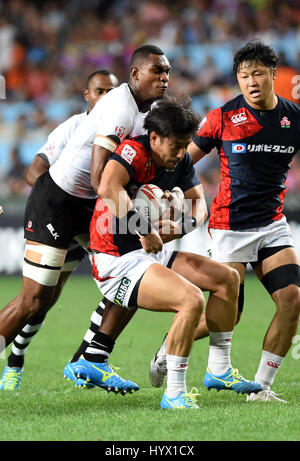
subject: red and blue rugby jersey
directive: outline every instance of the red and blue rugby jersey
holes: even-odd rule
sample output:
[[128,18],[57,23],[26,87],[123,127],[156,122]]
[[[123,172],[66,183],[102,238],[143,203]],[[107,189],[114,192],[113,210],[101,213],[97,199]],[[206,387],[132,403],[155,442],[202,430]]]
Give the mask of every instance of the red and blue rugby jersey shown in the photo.
[[[125,167],[128,172],[130,179],[125,188],[131,199],[139,187],[143,184],[151,183],[158,186],[163,190],[170,190],[177,186],[181,188],[184,192],[201,183],[195,172],[192,159],[187,152],[183,159],[178,163],[174,169],[168,170],[163,167],[157,168],[152,159],[150,146],[148,136],[141,136],[136,138],[125,140],[119,145],[114,154],[109,157],[108,161],[118,161]],[[128,229],[126,233],[119,232],[118,219],[104,204],[100,197],[98,198],[90,225],[90,249],[96,251],[117,256],[142,248],[139,238],[135,233],[131,234]]]
[[290,162],[300,147],[300,106],[282,98],[278,97],[278,103],[275,109],[268,111],[255,110],[248,105],[243,96],[239,95],[221,107],[211,111],[203,120],[196,137],[192,141],[207,154],[216,146],[220,160],[220,184],[219,191],[212,203],[210,213],[209,227],[221,229],[243,230],[267,225],[275,221],[280,220],[283,216],[283,202],[286,190],[286,178]]

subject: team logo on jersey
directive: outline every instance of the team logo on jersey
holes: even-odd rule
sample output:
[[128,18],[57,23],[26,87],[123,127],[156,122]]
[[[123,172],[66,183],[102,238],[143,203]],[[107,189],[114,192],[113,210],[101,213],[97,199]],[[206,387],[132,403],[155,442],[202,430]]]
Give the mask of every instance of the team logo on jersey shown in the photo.
[[55,240],[60,237],[59,236],[59,235],[55,230],[52,224],[50,223],[46,226],[47,228],[48,229]]
[[33,225],[31,220],[29,220],[27,224],[26,230],[32,232],[34,232],[32,228],[32,224]]
[[131,280],[126,277],[123,277],[117,289],[116,296],[115,294],[114,302],[119,305],[123,305],[124,299],[127,291],[131,283]]
[[130,145],[126,144],[123,148],[121,152],[121,157],[125,159],[124,160],[130,164],[131,164],[136,154],[137,153],[135,149],[133,149]]
[[248,144],[247,147],[247,151],[250,152],[267,152],[272,153],[270,152],[279,153],[283,153],[292,154],[295,150],[294,146],[277,145],[263,144]]
[[119,138],[123,138],[121,137],[124,135],[125,131],[125,127],[121,126],[116,126],[115,129],[115,135],[119,137]]
[[280,122],[282,128],[290,128],[291,123],[285,115]]
[[241,112],[241,113],[234,114],[231,118],[232,123],[233,121],[234,126],[240,125],[246,122],[247,118],[247,116],[245,112]]
[[236,154],[246,153],[247,148],[247,144],[243,143],[232,143],[232,153],[238,153]]

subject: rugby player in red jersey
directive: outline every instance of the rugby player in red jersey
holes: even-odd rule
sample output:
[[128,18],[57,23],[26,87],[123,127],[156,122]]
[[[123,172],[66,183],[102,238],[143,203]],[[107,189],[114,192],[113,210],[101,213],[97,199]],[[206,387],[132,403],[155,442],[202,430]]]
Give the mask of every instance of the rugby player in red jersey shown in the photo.
[[[98,192],[99,196],[90,227],[90,250],[93,255],[93,276],[100,290],[109,301],[120,304],[124,309],[141,308],[157,312],[171,312],[175,314],[167,339],[167,388],[161,402],[162,409],[187,408],[198,408],[194,393],[187,392],[185,375],[196,329],[205,303],[202,290],[210,292],[206,310],[207,327],[212,344],[209,352],[208,367],[205,378],[207,388],[226,389],[241,393],[257,392],[263,388],[255,382],[245,380],[230,363],[230,347],[233,327],[236,317],[239,277],[237,271],[203,256],[182,252],[175,252],[163,247],[163,241],[169,241],[193,230],[206,219],[207,211],[202,189],[194,169],[192,160],[185,149],[199,125],[198,117],[190,110],[172,101],[160,101],[147,115],[144,126],[148,134],[129,140],[124,140],[109,159],[103,173]],[[180,223],[170,223],[170,230],[166,233],[160,229],[165,229],[166,224],[161,221],[159,232],[135,209],[132,201],[133,193],[141,184],[152,183],[164,190],[170,190],[179,186],[185,197],[191,201],[189,212],[183,216]],[[94,337],[84,354],[74,367],[74,373],[101,387],[106,364],[102,360],[102,335],[100,331]],[[180,228],[175,232],[176,225]]]
[[[259,41],[253,41],[248,43],[236,52],[233,67],[242,93],[224,105],[209,112],[202,122],[197,135],[187,149],[196,163],[213,149],[217,148],[220,160],[221,177],[219,191],[211,206],[209,224],[212,258],[238,270],[241,279],[237,323],[242,313],[244,301],[244,281],[247,262],[251,264],[257,276],[274,301],[276,312],[265,335],[260,363],[254,379],[265,387],[261,392],[247,396],[248,401],[257,400],[283,402],[270,388],[282,362],[289,350],[298,327],[300,308],[300,273],[299,260],[294,247],[294,243],[289,226],[283,213],[283,203],[286,190],[286,178],[290,162],[300,147],[300,106],[274,94],[274,80],[276,76],[277,56],[272,48]],[[165,367],[159,365],[164,358],[164,347],[151,364],[150,375],[161,383],[165,374]],[[207,327],[204,320],[196,334],[196,339],[207,336]]]

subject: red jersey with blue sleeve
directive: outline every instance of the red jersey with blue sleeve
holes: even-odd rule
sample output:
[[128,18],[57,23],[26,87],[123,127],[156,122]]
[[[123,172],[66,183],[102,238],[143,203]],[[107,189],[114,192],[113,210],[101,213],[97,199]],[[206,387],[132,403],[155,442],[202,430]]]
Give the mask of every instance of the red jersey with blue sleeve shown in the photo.
[[213,148],[217,148],[220,160],[220,184],[218,193],[212,203],[210,213],[209,228],[240,230],[265,226],[283,217],[283,203],[286,190],[286,178],[290,163],[293,157],[300,149],[300,106],[285,99],[278,97],[278,104],[273,110],[265,111],[252,109],[246,102],[243,96],[239,95],[221,107],[213,110],[203,119],[197,134],[193,140],[195,144],[208,154]]
[[[130,198],[133,198],[136,192],[141,185],[149,183],[156,185],[163,190],[170,190],[177,185],[184,192],[200,184],[200,181],[195,172],[192,159],[187,152],[183,159],[178,163],[174,169],[170,170],[163,167],[156,167],[153,161],[148,136],[141,136],[136,138],[124,141],[119,145],[114,154],[109,157],[108,161],[117,161],[122,164],[131,178],[125,188]],[[104,204],[100,197],[98,198],[90,225],[90,249],[95,251],[118,256],[142,248],[139,238],[136,233],[132,234],[128,228],[125,232],[119,232],[119,220]]]

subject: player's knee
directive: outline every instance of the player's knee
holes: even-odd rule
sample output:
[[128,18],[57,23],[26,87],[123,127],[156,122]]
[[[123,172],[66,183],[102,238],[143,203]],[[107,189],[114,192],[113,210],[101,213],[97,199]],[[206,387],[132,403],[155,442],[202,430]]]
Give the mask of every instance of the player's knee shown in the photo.
[[23,317],[28,319],[37,314],[46,312],[52,300],[53,294],[49,289],[45,290],[40,288],[36,289],[32,288],[30,291],[26,290],[21,293],[19,297],[19,310]]
[[295,285],[290,285],[284,289],[280,290],[278,294],[277,309],[278,311],[292,322],[298,321],[300,314],[300,288]]
[[188,296],[186,296],[184,303],[183,309],[184,313],[194,320],[198,325],[199,320],[204,309],[205,303],[205,299],[203,294],[201,290],[196,287],[195,287],[191,290],[189,290]]
[[230,270],[229,279],[230,289],[234,290],[237,294],[239,290],[240,281],[240,277],[239,274],[237,270],[233,268],[229,268]]
[[55,286],[53,295],[51,301],[51,306],[49,306],[49,308],[53,306],[57,301],[63,289],[66,282],[71,274],[71,272],[61,272],[56,286]]
[[233,300],[231,301],[237,300],[239,292],[240,281],[240,277],[238,271],[235,269],[230,267],[226,267],[226,275],[224,280],[222,286],[223,297],[227,300]]

